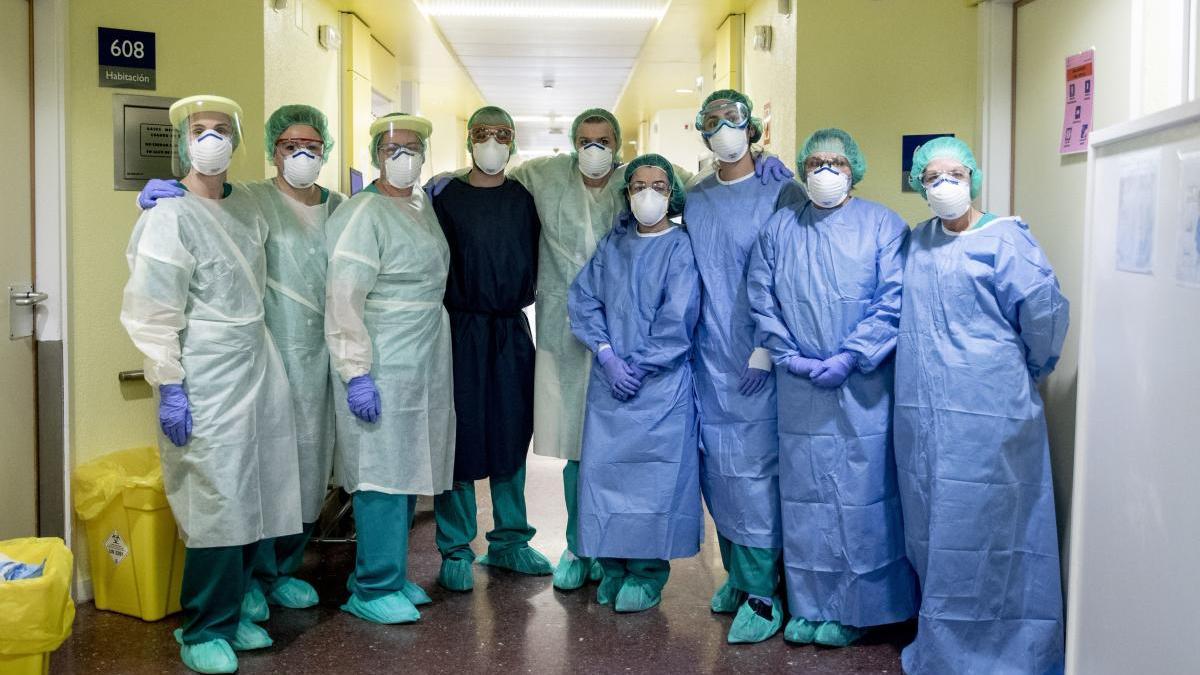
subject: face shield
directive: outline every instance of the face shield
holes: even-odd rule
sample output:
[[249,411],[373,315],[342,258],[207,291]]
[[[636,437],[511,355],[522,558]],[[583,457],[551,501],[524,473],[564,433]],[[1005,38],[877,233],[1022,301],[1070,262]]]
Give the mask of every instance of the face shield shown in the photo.
[[169,108],[169,117],[178,137],[173,145],[172,166],[176,177],[184,177],[193,171],[203,175],[214,176],[225,174],[235,158],[244,153],[242,141],[242,109],[237,103],[227,98],[209,95],[200,95],[181,99]]

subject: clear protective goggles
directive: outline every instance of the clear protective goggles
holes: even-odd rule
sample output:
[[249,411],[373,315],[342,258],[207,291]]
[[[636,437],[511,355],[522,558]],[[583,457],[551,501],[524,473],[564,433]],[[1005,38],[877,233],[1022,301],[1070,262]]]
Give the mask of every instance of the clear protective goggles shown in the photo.
[[961,167],[948,171],[936,172],[926,172],[922,174],[921,179],[922,186],[928,189],[933,187],[947,180],[951,180],[955,182],[968,182],[971,178],[971,171],[965,167]]
[[654,182],[636,181],[629,183],[628,188],[630,195],[635,195],[648,188],[665,196],[669,195],[671,187],[669,182],[662,180],[652,181]]
[[695,126],[704,136],[710,136],[719,131],[721,127],[726,126],[736,129],[743,129],[749,124],[751,117],[749,108],[740,102],[719,100],[711,103],[700,110],[695,119]]
[[406,144],[388,143],[379,145],[378,151],[380,157],[394,159],[401,154],[418,155],[424,153],[424,147],[422,143],[418,142],[411,142]]
[[285,157],[291,156],[301,151],[305,151],[316,157],[323,157],[324,149],[324,142],[320,139],[314,139],[298,137],[296,138],[281,138],[276,141],[275,146],[276,150],[282,152]]
[[804,173],[807,174],[818,170],[823,167],[830,167],[842,173],[849,173],[851,169],[849,161],[843,156],[835,154],[813,154],[806,159],[803,166]]
[[474,127],[470,131],[470,136],[473,143],[486,143],[489,139],[494,137],[498,143],[505,145],[510,144],[513,140],[515,133],[512,128],[505,126],[491,126],[479,125]]

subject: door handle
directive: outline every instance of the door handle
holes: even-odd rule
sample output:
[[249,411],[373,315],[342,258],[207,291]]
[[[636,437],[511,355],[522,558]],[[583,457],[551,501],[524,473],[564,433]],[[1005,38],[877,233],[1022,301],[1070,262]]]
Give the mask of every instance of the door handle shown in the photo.
[[49,295],[47,293],[32,291],[13,291],[10,295],[13,305],[21,307],[32,307],[48,299]]

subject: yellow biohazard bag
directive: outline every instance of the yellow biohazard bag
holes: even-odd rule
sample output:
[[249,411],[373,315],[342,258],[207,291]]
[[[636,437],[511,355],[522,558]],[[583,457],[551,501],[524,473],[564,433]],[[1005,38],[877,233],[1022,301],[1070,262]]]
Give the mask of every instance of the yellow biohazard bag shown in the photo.
[[75,607],[69,592],[73,575],[73,555],[60,538],[23,538],[0,542],[0,552],[12,559],[34,565],[45,563],[42,577],[0,582],[0,672],[9,675],[41,675],[49,672],[50,653],[57,649],[70,634],[75,614]]

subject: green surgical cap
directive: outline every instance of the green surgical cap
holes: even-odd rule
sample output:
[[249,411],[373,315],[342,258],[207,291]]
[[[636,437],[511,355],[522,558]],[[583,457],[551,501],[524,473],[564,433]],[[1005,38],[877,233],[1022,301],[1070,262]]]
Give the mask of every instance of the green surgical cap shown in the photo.
[[[748,112],[753,113],[753,102],[748,96],[734,89],[725,89],[712,92],[704,101],[701,108],[705,108],[714,101],[719,100],[725,100],[740,103],[746,106]],[[762,122],[759,118],[751,116],[750,125],[751,130],[750,139],[750,143],[756,143],[762,138],[764,127]]]
[[969,146],[958,138],[946,136],[936,138],[925,143],[914,151],[909,181],[910,186],[924,197],[925,191],[921,178],[927,165],[934,159],[946,158],[959,162],[971,171],[971,199],[977,198],[982,188],[983,173],[978,167],[974,156]]
[[600,118],[611,125],[614,131],[615,137],[615,143],[614,152],[618,157],[621,150],[621,131],[619,123],[613,114],[607,110],[600,108],[592,108],[580,113],[574,120],[571,127],[571,136],[570,141],[573,148],[574,148],[578,132],[579,126],[586,121],[595,121]]
[[671,187],[671,194],[669,199],[667,216],[678,216],[683,213],[686,200],[686,193],[683,183],[677,175],[671,162],[661,155],[655,154],[646,154],[638,157],[625,166],[623,191],[624,191],[627,209],[629,209],[629,198],[627,189],[630,181],[635,171],[641,166],[652,166],[662,169],[666,174]]
[[326,115],[314,107],[301,104],[292,104],[280,107],[268,118],[265,128],[265,144],[268,160],[274,156],[275,143],[285,130],[294,125],[306,125],[315,128],[324,144],[324,152],[323,161],[328,158],[330,152],[334,146],[334,141],[328,129],[328,121]]
[[804,176],[804,165],[809,156],[821,152],[833,153],[841,155],[847,159],[851,167],[852,186],[857,184],[864,178],[867,167],[866,159],[855,140],[846,131],[836,128],[826,128],[814,132],[808,137],[796,159],[800,174]]
[[414,132],[420,137],[423,148],[427,148],[428,138],[432,132],[432,126],[428,119],[402,112],[394,112],[376,119],[370,127],[376,132],[372,135],[371,146],[371,162],[376,169],[380,168],[378,157],[379,146],[384,135],[390,129],[406,129]]
[[477,125],[496,126],[508,126],[514,130],[514,139],[510,146],[510,156],[517,153],[517,145],[515,135],[515,123],[508,112],[497,106],[484,106],[475,111],[468,120],[467,129],[467,151],[473,150],[473,144],[469,131]]

